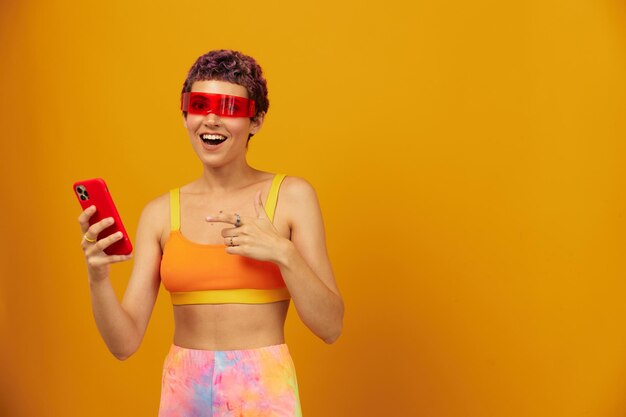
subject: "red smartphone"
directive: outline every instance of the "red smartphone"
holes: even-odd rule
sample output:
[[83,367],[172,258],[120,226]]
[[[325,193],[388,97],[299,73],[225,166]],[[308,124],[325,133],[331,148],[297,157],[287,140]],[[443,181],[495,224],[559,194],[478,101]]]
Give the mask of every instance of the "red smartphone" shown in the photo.
[[110,216],[114,219],[114,224],[100,232],[97,238],[100,240],[116,232],[121,231],[123,235],[122,239],[115,242],[103,251],[109,255],[126,255],[132,253],[132,245],[104,180],[100,178],[95,178],[82,181],[78,181],[73,184],[74,191],[83,210],[93,205],[96,207],[96,211],[89,220],[90,225]]

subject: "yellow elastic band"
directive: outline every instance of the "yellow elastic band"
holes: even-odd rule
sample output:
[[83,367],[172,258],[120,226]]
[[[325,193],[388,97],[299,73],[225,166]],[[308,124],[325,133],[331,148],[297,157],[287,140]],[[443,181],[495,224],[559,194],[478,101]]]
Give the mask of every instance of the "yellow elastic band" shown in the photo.
[[280,186],[286,175],[284,174],[276,174],[274,178],[270,187],[269,193],[265,205],[265,210],[267,214],[269,219],[273,222],[275,212],[277,204],[278,194]]
[[178,188],[170,190],[170,210],[171,226],[171,230],[178,230],[180,227],[180,198],[179,189]]
[[277,289],[239,289],[213,290],[182,292],[175,292],[171,293],[171,297],[173,305],[206,304],[231,304],[235,303],[244,304],[259,304],[270,303],[290,299],[289,291],[285,288],[279,288]]

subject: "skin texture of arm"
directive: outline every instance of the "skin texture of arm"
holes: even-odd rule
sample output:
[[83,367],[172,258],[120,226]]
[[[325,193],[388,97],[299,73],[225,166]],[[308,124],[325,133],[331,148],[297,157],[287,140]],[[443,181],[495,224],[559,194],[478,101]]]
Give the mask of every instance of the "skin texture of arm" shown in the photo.
[[333,343],[341,335],[344,308],[342,299],[338,290],[327,252],[325,240],[325,230],[317,197],[312,186],[303,180],[297,178],[285,184],[285,201],[289,206],[289,219],[291,227],[291,241],[284,242],[284,257],[278,265],[291,294],[296,309],[301,320],[317,335],[327,343]]
[[[282,185],[276,215],[283,216],[287,219],[291,232],[291,238],[287,239],[280,236],[267,217],[260,201],[259,194],[255,197],[256,218],[242,218],[242,227],[225,228],[222,233],[225,239],[225,244],[229,245],[231,236],[236,245],[226,247],[228,253],[241,255],[260,260],[266,260],[276,263],[279,267],[300,318],[311,331],[327,343],[333,343],[341,335],[344,309],[342,298],[337,287],[326,249],[324,227],[320,207],[313,187],[304,180],[293,177],[287,177]],[[235,224],[237,217],[233,214],[221,213],[210,217],[206,220]]]
[[[127,260],[108,256],[103,251],[107,244],[104,239],[96,244],[83,243],[87,263],[93,313],[99,331],[108,348],[116,358],[123,360],[131,356],[138,348],[143,338],[159,289],[159,269],[161,254],[159,239],[163,198],[159,198],[147,205],[140,218],[137,230],[133,270],[123,300],[119,302],[109,279],[109,264]],[[86,231],[90,236],[97,235],[100,227],[95,224]],[[84,222],[79,218],[82,227]]]

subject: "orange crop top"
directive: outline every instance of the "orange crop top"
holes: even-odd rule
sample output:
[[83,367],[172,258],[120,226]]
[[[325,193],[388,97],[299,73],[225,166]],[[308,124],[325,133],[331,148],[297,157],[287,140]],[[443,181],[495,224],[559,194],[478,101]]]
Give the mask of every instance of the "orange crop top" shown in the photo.
[[[262,304],[291,299],[286,287],[279,269],[274,263],[256,260],[238,255],[227,254],[224,244],[201,244],[190,241],[180,233],[180,198],[179,189],[170,190],[171,231],[165,245],[160,268],[161,280],[164,286],[171,294],[173,305],[238,303],[249,304]],[[269,219],[273,222],[279,188],[285,175],[277,174],[273,179],[265,206]]]

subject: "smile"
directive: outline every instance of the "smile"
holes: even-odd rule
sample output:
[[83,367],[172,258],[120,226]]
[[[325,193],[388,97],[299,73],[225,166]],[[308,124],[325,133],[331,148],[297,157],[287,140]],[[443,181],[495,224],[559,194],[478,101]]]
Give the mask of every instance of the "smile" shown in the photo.
[[218,145],[225,141],[227,139],[225,136],[217,134],[201,134],[200,137],[204,143],[211,145]]

